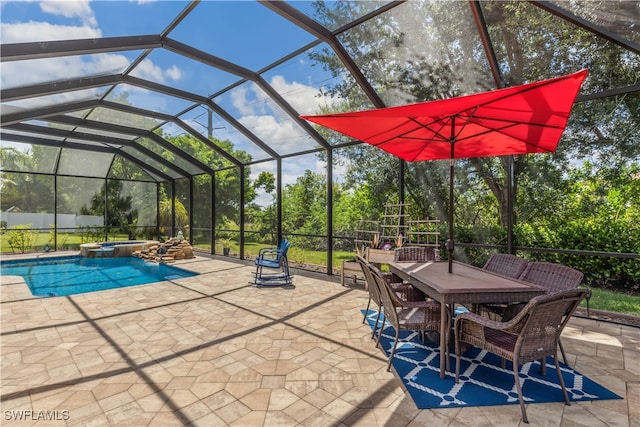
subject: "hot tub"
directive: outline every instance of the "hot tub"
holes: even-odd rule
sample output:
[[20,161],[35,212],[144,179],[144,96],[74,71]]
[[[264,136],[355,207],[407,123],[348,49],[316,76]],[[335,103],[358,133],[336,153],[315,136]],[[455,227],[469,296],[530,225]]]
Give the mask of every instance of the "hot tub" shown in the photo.
[[102,257],[119,257],[132,256],[134,251],[140,251],[144,245],[145,246],[157,245],[160,242],[151,240],[142,240],[138,241],[124,241],[108,242],[86,243],[80,245],[80,256],[89,258]]

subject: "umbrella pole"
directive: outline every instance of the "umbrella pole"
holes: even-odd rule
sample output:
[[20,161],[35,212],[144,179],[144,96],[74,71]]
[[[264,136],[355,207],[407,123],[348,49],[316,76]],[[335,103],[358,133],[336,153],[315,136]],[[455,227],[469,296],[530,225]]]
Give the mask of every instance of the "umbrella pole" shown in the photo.
[[449,215],[449,237],[446,244],[448,253],[448,269],[449,273],[452,273],[452,268],[454,247],[453,228],[453,220],[454,216],[453,211],[454,207],[454,203],[453,199],[454,195],[453,187],[454,183],[454,161],[453,156],[450,160],[450,192]]
[[450,189],[449,212],[449,237],[447,241],[448,261],[448,272],[452,274],[452,269],[454,246],[453,224],[454,216],[454,192],[453,188],[454,184],[454,163],[455,159],[454,155],[455,135],[455,115],[452,118],[450,145],[451,149],[450,158]]

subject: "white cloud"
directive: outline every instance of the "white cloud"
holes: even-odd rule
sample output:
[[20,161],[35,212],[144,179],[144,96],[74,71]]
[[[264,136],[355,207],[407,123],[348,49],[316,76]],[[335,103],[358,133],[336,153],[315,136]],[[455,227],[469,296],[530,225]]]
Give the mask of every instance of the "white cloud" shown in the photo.
[[180,79],[182,75],[182,72],[178,66],[174,65],[169,68],[164,70],[160,67],[156,65],[149,59],[145,59],[136,67],[132,73],[132,75],[140,78],[160,83],[165,83],[168,78],[175,81]]
[[244,115],[239,120],[242,124],[251,129],[259,138],[264,140],[273,139],[276,137],[275,133],[278,132],[279,123],[277,123],[274,117],[270,115]]
[[[270,85],[300,114],[315,114],[320,112],[321,107],[333,105],[339,100],[322,95],[322,89],[297,82],[287,82],[285,78],[279,74],[271,78]],[[283,116],[282,110],[255,84],[240,87],[232,91],[232,104],[242,115],[250,115],[273,114]]]
[[178,66],[174,65],[172,67],[168,68],[165,72],[166,75],[172,80],[176,81],[180,80],[182,76],[182,72]]
[[98,26],[94,13],[90,6],[89,0],[56,0],[38,2],[43,13],[71,19],[79,18],[82,25],[58,25],[43,21],[33,21],[14,23],[1,22],[0,27],[0,36],[3,43],[16,43],[94,38],[102,38],[102,33]]
[[82,75],[99,75],[119,73],[123,72],[130,64],[130,60],[126,56],[118,54],[102,54],[93,56],[88,60],[82,61],[81,70],[79,70]]
[[67,0],[65,1],[56,0],[52,1],[42,1],[40,4],[41,10],[46,13],[63,16],[67,18],[80,18],[84,25],[88,25],[92,27],[97,27],[97,22],[88,0],[72,0],[74,1]]
[[318,114],[322,106],[335,104],[336,100],[326,96],[320,95],[322,89],[296,82],[287,82],[284,77],[279,75],[272,78],[270,84],[280,95],[284,97],[289,104],[300,114]]
[[242,124],[253,132],[257,137],[271,145],[274,150],[280,153],[290,153],[300,150],[302,141],[306,138],[302,133],[299,127],[291,120],[281,121],[277,121],[275,116],[271,115],[247,115],[238,119]]
[[137,66],[132,74],[140,78],[157,82],[164,83],[164,73],[161,67],[155,65],[151,60],[145,59]]
[[[277,151],[283,153],[289,153],[301,149],[300,144],[306,142],[306,136],[292,119],[288,116],[284,117],[281,109],[269,98],[254,84],[249,87],[244,86],[233,91],[232,100],[234,106],[243,116],[238,120],[253,132],[262,140],[271,142],[272,147]],[[320,107],[332,104],[337,101],[327,97],[319,96],[321,90],[312,86],[296,82],[287,82],[283,76],[274,76],[269,83],[299,114],[312,114],[320,112]],[[289,163],[282,176],[284,186],[295,183],[298,177],[308,169],[321,174],[326,174],[326,163],[310,155],[299,158],[297,162]],[[271,171],[271,163],[251,165],[253,179],[263,170]],[[261,205],[266,205],[272,202],[271,198],[266,195],[261,195],[255,202]],[[345,171],[341,170],[334,170],[334,177],[342,177]]]
[[45,82],[59,81],[91,75],[101,75],[120,72],[128,66],[129,61],[125,56],[114,54],[92,55],[89,60],[76,56],[19,61],[3,63],[0,77],[3,87],[18,87]]
[[[238,120],[259,138],[269,143],[276,152],[283,153],[291,153],[302,150],[306,144],[309,149],[317,146],[298,125],[295,120],[287,114],[254,83],[237,88],[231,92],[231,101],[237,112],[241,116]],[[317,113],[322,104],[336,102],[329,98],[318,96],[321,90],[317,88],[297,82],[287,82],[283,76],[274,76],[269,84],[300,114]]]
[[[92,88],[88,89],[70,92],[66,92],[40,97],[7,102],[8,107],[14,107],[17,109],[31,109],[44,107],[48,106],[66,104],[81,100],[94,99],[98,97],[99,93],[98,89]],[[10,111],[5,105],[2,110]]]
[[[230,100],[235,110],[235,115],[241,123],[262,140],[267,142],[277,152],[284,154],[292,153],[298,151],[317,147],[316,143],[299,127],[295,119],[286,114],[281,108],[254,83],[233,89],[230,94]],[[306,114],[318,112],[321,104],[336,102],[328,98],[318,96],[321,90],[317,88],[297,82],[287,82],[283,76],[274,76],[270,83],[277,92],[286,99],[299,114]],[[316,166],[310,165],[304,169],[314,170]]]
[[[348,170],[347,163],[345,162],[335,162],[333,169],[333,178],[334,182],[344,182],[344,179]],[[315,172],[321,174],[327,174],[327,165],[326,161],[318,159],[316,162],[316,167]]]
[[55,25],[45,22],[39,22],[29,21],[31,22],[10,24],[6,23],[2,23],[0,27],[0,36],[3,43],[17,43],[47,41],[75,39],[96,38],[102,37],[101,30],[97,28],[60,25]]
[[[273,149],[281,153],[290,153],[302,149],[301,144],[307,144],[314,145],[301,130],[292,118],[284,114],[280,108],[254,84],[249,84],[234,89],[230,95],[231,102],[235,110],[238,121],[249,129],[259,138],[270,143]],[[301,114],[310,114],[318,112],[322,104],[336,102],[328,98],[316,96],[321,92],[318,88],[297,82],[288,82],[281,76],[276,76],[271,79],[270,83],[274,88],[280,94]],[[282,176],[284,186],[295,183],[298,177],[308,169],[321,174],[326,174],[326,162],[319,160],[310,154],[308,157],[304,156],[293,163],[289,162]],[[251,165],[251,178],[255,180],[261,171],[268,171],[274,173],[274,163],[269,162]],[[271,204],[272,200],[270,195],[261,194],[255,202],[261,205]],[[342,177],[345,171],[341,169],[333,171]]]
[[251,115],[256,114],[255,105],[249,103],[247,97],[248,91],[244,85],[231,91],[231,101],[233,106],[238,110],[239,114],[246,115]]
[[[274,76],[270,83],[274,90],[278,93],[300,114],[311,114],[319,111],[319,106],[331,101],[319,96],[320,90],[311,86],[296,82],[287,83],[283,76]],[[244,86],[233,91],[232,96],[232,100],[235,108],[243,114],[249,115],[270,114],[278,116],[280,121],[289,116],[262,90],[253,82],[248,88]]]

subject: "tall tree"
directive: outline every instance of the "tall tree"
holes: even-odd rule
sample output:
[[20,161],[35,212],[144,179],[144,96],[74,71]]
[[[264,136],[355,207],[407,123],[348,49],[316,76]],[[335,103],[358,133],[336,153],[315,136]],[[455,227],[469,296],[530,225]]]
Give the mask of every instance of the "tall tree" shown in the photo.
[[[490,74],[479,37],[469,30],[473,25],[469,4],[461,2],[406,2],[375,18],[372,22],[354,27],[340,34],[339,39],[384,101],[396,104],[439,99],[496,88],[488,79]],[[483,2],[482,7],[505,85],[510,86],[553,77],[587,67],[593,69],[584,91],[592,92],[632,84],[640,64],[638,56],[594,34],[573,25],[527,2]],[[626,160],[637,162],[640,144],[637,94],[590,102],[577,110],[555,156],[515,156],[514,173],[516,190],[523,175],[543,169],[550,175],[561,174],[580,156],[592,157],[604,152],[616,152],[617,156],[601,158],[604,163]],[[483,158],[456,161],[456,205],[470,208],[456,210],[456,220],[463,219],[465,223],[493,221],[504,225],[508,219],[507,198],[508,158]],[[446,217],[448,195],[441,162],[424,162],[409,165],[406,177],[409,201],[427,216]],[[355,182],[366,182],[368,186],[380,188],[375,194],[390,197],[397,181],[398,160],[362,146],[352,150],[345,150],[352,166],[347,175]],[[337,1],[330,8],[323,2],[316,2],[316,18],[330,28],[339,27],[339,23],[363,15],[367,6],[358,2]],[[352,110],[370,108],[370,102],[363,98],[354,79],[348,76],[328,90],[346,100]],[[311,58],[333,72],[334,76],[342,76],[343,68],[329,49],[312,54]],[[541,187],[547,177],[534,172],[526,181],[536,176],[541,179],[532,184]],[[612,124],[602,121],[603,116],[611,120]],[[410,38],[411,33],[417,33],[420,37]],[[418,46],[411,40],[422,40]],[[483,194],[492,195],[489,200]]]
[[94,215],[101,216],[106,214],[106,226],[119,228],[126,227],[136,223],[137,219],[137,210],[132,209],[132,195],[123,196],[122,193],[123,182],[118,180],[108,180],[106,186],[106,191],[104,185],[92,198],[89,206],[83,206],[80,210],[80,214],[85,215]]

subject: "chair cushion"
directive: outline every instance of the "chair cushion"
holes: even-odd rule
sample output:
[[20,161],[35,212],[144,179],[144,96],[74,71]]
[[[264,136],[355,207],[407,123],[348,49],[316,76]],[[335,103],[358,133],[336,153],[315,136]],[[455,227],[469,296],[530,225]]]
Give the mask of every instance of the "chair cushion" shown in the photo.
[[485,327],[484,330],[485,345],[482,347],[493,353],[513,361],[513,354],[518,336],[516,335],[497,330],[491,328]]
[[256,260],[256,264],[258,264],[263,267],[272,268],[279,268],[280,264],[279,259],[273,259],[261,258],[263,259],[258,259]]

